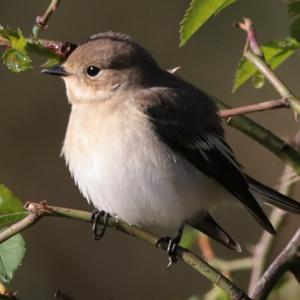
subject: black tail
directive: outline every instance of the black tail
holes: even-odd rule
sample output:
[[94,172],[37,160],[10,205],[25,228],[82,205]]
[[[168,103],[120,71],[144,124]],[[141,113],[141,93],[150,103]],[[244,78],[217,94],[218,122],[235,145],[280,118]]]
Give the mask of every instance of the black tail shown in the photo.
[[276,207],[292,213],[300,214],[300,202],[298,202],[272,189],[257,181],[249,176],[247,176],[247,177],[250,187],[251,192],[254,192],[264,196],[262,199],[258,199],[256,200],[261,200],[266,202]]

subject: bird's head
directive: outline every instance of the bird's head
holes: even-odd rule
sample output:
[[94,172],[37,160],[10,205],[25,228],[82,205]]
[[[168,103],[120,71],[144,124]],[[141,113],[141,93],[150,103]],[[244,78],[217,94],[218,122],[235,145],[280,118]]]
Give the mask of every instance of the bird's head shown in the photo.
[[83,103],[104,101],[121,92],[133,90],[145,86],[149,85],[160,69],[152,57],[147,51],[128,36],[122,34],[111,32],[106,33],[101,33],[93,36],[86,42],[80,45],[76,48],[62,65],[52,68],[43,70],[44,73],[62,76],[66,84],[68,98],[71,103]]

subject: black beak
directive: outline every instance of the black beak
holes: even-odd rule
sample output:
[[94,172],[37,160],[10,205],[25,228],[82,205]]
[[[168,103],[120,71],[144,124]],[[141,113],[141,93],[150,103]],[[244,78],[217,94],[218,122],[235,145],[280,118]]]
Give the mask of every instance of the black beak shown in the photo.
[[67,76],[71,74],[66,71],[65,70],[62,66],[58,65],[59,66],[55,66],[50,68],[42,69],[41,72],[45,74],[55,75],[60,76]]

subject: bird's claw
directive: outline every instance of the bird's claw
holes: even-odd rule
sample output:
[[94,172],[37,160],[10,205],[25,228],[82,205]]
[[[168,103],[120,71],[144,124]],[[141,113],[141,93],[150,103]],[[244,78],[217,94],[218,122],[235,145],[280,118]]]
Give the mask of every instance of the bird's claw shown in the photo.
[[178,261],[178,259],[176,255],[176,248],[178,244],[178,240],[176,238],[174,239],[170,237],[166,236],[167,237],[162,237],[157,240],[156,243],[156,247],[159,247],[160,245],[167,244],[167,248],[166,251],[168,255],[169,259],[169,261],[167,265],[164,269],[168,269],[174,264]]
[[[99,240],[104,236],[107,226],[107,220],[109,216],[109,214],[104,211],[94,210],[92,213],[91,219],[92,227],[92,231],[94,240]],[[102,217],[103,219],[103,225],[100,226],[99,221]]]

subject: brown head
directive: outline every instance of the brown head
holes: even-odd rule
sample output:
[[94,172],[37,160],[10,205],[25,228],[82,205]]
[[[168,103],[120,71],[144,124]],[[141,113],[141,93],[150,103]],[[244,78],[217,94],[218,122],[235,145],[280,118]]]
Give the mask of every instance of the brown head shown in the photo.
[[70,102],[75,103],[97,102],[105,100],[118,93],[138,88],[149,85],[153,79],[160,70],[157,64],[148,52],[127,35],[111,32],[97,34],[93,36],[86,42],[78,46],[61,66],[51,69],[46,69],[42,72],[62,76],[66,84],[68,98]]

